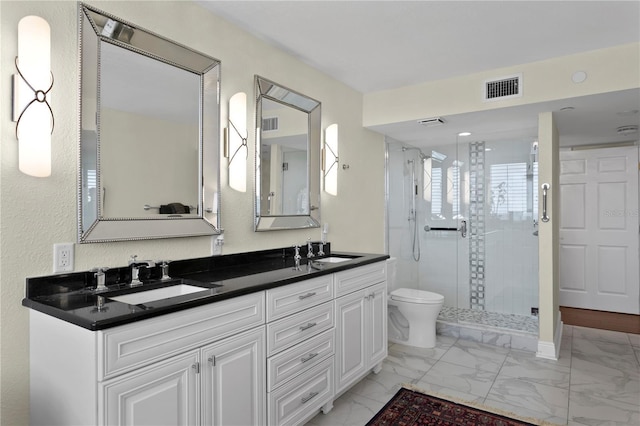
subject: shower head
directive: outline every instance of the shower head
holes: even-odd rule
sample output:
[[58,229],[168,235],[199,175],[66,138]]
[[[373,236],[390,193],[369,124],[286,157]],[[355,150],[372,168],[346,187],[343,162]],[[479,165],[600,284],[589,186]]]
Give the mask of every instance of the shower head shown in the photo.
[[425,160],[431,158],[431,156],[424,154],[421,149],[420,149],[416,147],[409,147],[403,146],[402,149],[403,152],[405,152],[409,150],[416,150],[418,151],[420,160],[424,161]]

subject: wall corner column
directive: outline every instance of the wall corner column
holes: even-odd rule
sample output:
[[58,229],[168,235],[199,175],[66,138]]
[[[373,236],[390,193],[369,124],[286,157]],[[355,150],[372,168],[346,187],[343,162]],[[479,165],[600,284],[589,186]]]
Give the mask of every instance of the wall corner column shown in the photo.
[[559,136],[552,111],[539,114],[538,142],[539,180],[540,185],[547,183],[551,186],[547,193],[547,213],[550,219],[547,223],[542,221],[543,203],[543,192],[541,187],[537,188],[539,195],[539,280],[539,334],[537,356],[542,358],[557,359],[559,355],[562,333],[562,323],[559,308],[559,239],[560,207],[560,189]]

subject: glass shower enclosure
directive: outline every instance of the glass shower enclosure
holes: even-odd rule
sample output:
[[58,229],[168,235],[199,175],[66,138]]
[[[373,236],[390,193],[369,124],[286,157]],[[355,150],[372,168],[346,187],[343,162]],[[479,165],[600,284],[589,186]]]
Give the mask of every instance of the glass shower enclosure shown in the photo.
[[537,145],[536,139],[496,134],[460,137],[447,143],[431,143],[409,144],[387,139],[387,246],[389,255],[397,259],[396,286],[432,291],[444,295],[445,301],[439,319],[449,321],[533,332],[537,332],[538,281],[537,196]]

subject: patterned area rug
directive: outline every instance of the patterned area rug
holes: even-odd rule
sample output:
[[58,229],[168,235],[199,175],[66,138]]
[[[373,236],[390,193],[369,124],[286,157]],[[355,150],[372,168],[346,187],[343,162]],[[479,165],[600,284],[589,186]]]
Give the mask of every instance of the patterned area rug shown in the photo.
[[494,426],[510,426],[541,425],[546,423],[532,419],[534,423],[509,417],[509,413],[498,414],[486,411],[482,409],[460,404],[405,388],[401,388],[391,400],[368,422],[366,426],[426,426],[430,425],[445,426],[473,426],[477,425]]

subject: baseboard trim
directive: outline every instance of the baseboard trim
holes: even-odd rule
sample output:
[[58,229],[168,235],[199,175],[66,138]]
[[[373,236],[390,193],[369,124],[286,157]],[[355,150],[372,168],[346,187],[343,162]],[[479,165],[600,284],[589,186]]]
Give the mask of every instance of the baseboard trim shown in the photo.
[[561,317],[561,312],[558,312],[558,318],[554,335],[554,341],[552,342],[538,340],[538,349],[536,353],[536,357],[553,360],[558,360],[561,346],[563,329],[563,323]]
[[640,315],[593,310],[568,307],[561,306],[560,310],[563,316],[563,320],[565,324],[599,329],[609,330],[628,333],[640,334]]

